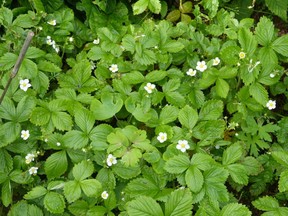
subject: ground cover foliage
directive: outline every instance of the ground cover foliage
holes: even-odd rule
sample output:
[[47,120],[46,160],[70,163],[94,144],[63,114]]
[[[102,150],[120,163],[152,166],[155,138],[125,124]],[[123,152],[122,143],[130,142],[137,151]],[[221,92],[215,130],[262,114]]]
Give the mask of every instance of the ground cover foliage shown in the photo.
[[[70,215],[173,216],[206,215],[211,216],[288,215],[286,204],[288,199],[288,116],[288,80],[287,76],[288,36],[272,21],[276,17],[284,23],[287,19],[287,1],[236,1],[204,0],[200,1],[118,0],[75,1],[19,0],[15,1],[0,1],[0,67],[1,73],[0,90],[2,94],[28,32],[33,31],[34,36],[17,75],[12,81],[0,107],[0,212],[4,215]],[[253,16],[256,9],[261,9],[263,13]]]

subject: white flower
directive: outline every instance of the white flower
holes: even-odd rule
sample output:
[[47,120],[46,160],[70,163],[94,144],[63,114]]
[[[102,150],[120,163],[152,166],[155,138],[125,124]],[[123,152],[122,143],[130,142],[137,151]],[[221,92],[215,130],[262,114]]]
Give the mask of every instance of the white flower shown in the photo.
[[116,64],[112,64],[109,68],[110,71],[114,73],[118,71],[118,65]]
[[51,20],[47,22],[49,25],[55,26],[57,22],[55,21],[57,20]]
[[32,175],[33,173],[33,175],[37,174],[38,167],[31,167],[29,170],[29,174]]
[[269,100],[266,105],[266,107],[270,110],[277,108],[276,107],[276,101],[275,100],[273,101],[274,100]]
[[61,143],[59,142],[56,143],[57,146],[61,146]]
[[220,147],[221,146],[217,145],[216,144],[215,149],[220,149]]
[[240,51],[239,56],[240,59],[244,59],[246,57],[246,53],[242,52],[241,53]]
[[156,86],[153,84],[149,83],[148,82],[144,88],[149,94],[151,94],[153,90],[154,90]]
[[213,58],[213,66],[215,66],[219,65],[220,61],[220,60],[217,56],[214,60]]
[[190,148],[190,147],[187,140],[179,140],[177,145],[176,148],[181,151],[183,152],[187,152],[185,151]]
[[28,139],[30,135],[29,130],[22,130],[21,133],[21,137],[23,140],[27,140]]
[[101,194],[101,197],[106,200],[107,199],[109,195],[107,191],[103,191]]
[[272,72],[270,75],[271,78],[274,78],[275,76],[274,72],[273,74]]
[[206,62],[204,61],[198,61],[197,64],[196,69],[200,71],[200,72],[204,72],[207,68]]
[[45,138],[44,142],[48,142],[48,140],[49,139]]
[[107,158],[106,162],[108,166],[112,166],[112,165],[117,163],[117,161],[116,157],[115,157],[111,154],[109,154]]
[[98,44],[100,43],[100,39],[98,38],[93,40],[93,44],[99,45]]
[[28,164],[32,162],[33,160],[34,162],[35,155],[33,154],[28,153],[25,158],[26,160],[25,159],[26,164]]
[[69,42],[73,42],[74,40],[74,38],[73,37],[69,37]]
[[157,135],[157,140],[161,143],[165,142],[167,139],[167,133],[163,132],[160,132],[158,136]]
[[20,80],[19,84],[20,82],[20,89],[21,89],[26,92],[27,91],[30,86],[31,88],[31,84],[29,83],[29,79],[23,79],[25,80]]
[[188,76],[195,76],[197,72],[197,71],[190,68],[186,73]]

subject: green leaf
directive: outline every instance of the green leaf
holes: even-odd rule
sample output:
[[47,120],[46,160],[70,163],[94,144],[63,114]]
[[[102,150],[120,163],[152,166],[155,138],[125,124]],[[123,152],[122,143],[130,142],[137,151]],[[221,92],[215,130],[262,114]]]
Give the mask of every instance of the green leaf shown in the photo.
[[189,187],[191,191],[195,193],[199,192],[202,188],[204,181],[203,176],[200,170],[196,167],[192,166],[186,171],[185,176],[185,180],[188,187]]
[[260,48],[259,52],[258,57],[263,67],[270,71],[273,70],[278,63],[278,58],[274,50],[270,47],[262,47],[264,48]]
[[49,61],[45,60],[41,60],[37,65],[39,70],[46,72],[56,73],[61,72],[61,69],[53,63]]
[[112,169],[114,173],[124,179],[130,179],[135,177],[139,175],[141,172],[140,166],[129,167],[125,166],[121,163],[117,163],[117,164],[112,166]]
[[[198,123],[193,129],[193,134],[192,132],[193,137],[194,137],[200,140],[211,140],[219,138],[222,138],[224,135],[224,131],[226,127],[226,123],[222,120],[211,120],[209,121],[203,121]],[[206,145],[209,145],[209,143],[206,143]],[[201,145],[200,142],[199,144]]]
[[272,157],[280,164],[288,168],[288,153],[283,151],[273,151],[272,153]]
[[287,21],[287,4],[288,4],[287,0],[265,0],[265,2],[269,10],[274,14],[278,16],[284,20],[285,21]]
[[35,187],[30,191],[26,194],[24,195],[24,199],[35,199],[45,195],[47,192],[46,188],[45,188],[42,186],[37,186]]
[[31,13],[25,14],[21,14],[13,21],[13,25],[16,26],[24,28],[30,28],[35,26],[39,23],[40,19],[34,14],[36,13],[32,13],[30,10]]
[[73,130],[71,130],[64,135],[64,139],[63,140],[65,144],[65,146],[71,148],[76,149],[80,149],[84,147],[88,144],[89,140],[87,136],[84,132]]
[[161,50],[172,53],[176,53],[181,51],[185,47],[181,42],[177,41],[169,40],[171,41],[166,42],[162,47],[161,45]]
[[136,197],[142,195],[148,196],[154,198],[160,191],[161,190],[158,185],[155,184],[155,183],[148,179],[144,178],[136,178],[138,179],[131,180],[127,185],[125,189],[126,192],[132,197]]
[[24,96],[19,102],[16,109],[17,120],[18,122],[22,122],[27,121],[31,114],[31,113],[35,106],[35,101],[33,97]]
[[213,162],[215,162],[211,156],[207,154],[201,153],[196,153],[194,154],[193,155],[193,156],[191,160],[191,164],[201,170],[205,170],[210,169]]
[[6,207],[8,207],[12,202],[12,196],[13,196],[11,184],[10,180],[6,180],[2,185],[1,194],[2,204]]
[[192,108],[188,105],[185,106],[185,107],[180,110],[178,114],[178,118],[181,124],[182,125],[191,130],[193,129],[193,128],[196,124],[198,120],[198,114],[196,110]]
[[270,211],[277,210],[279,208],[279,204],[277,200],[275,198],[267,196],[260,198],[252,202],[253,206],[254,206],[258,209],[262,211]]
[[243,153],[243,149],[239,143],[236,143],[230,146],[224,151],[223,155],[222,164],[224,165],[228,165],[234,163],[240,159]]
[[85,179],[87,180],[82,180],[80,183],[81,188],[86,196],[90,197],[94,197],[100,195],[100,191],[101,191],[102,187],[101,183],[98,180],[94,179]]
[[[86,201],[82,200],[78,200],[76,201],[70,205],[68,207],[69,211],[74,215],[86,215],[88,216],[87,212],[89,208],[88,203]],[[104,210],[106,209],[103,206]],[[97,215],[96,213],[95,215]]]
[[[42,50],[38,48],[30,46],[27,51],[25,55],[25,57],[31,59],[43,57],[45,55],[45,51]],[[39,66],[39,63],[38,64]]]
[[40,107],[36,107],[32,112],[31,115],[30,120],[33,124],[38,125],[44,125],[48,123],[50,119],[51,115],[50,111],[44,108]]
[[64,186],[64,193],[65,197],[69,203],[71,203],[75,201],[81,197],[81,191],[80,182],[76,181],[68,181],[70,182],[66,182]]
[[202,3],[204,8],[208,10],[209,12],[209,17],[211,18],[215,17],[215,16],[217,13],[219,5],[219,1],[217,0],[203,0]]
[[274,33],[274,26],[273,22],[269,19],[267,17],[263,16],[264,17],[261,17],[259,22],[258,23],[256,28],[255,29],[256,38],[259,44],[266,47],[269,46],[273,39]]
[[248,178],[246,168],[241,164],[231,164],[227,166],[227,168],[231,177],[235,182],[239,184],[246,185],[248,184]]
[[117,97],[110,93],[103,93],[101,97],[101,103],[100,101],[96,99],[92,101],[91,106],[91,108],[90,108],[93,113],[96,120],[104,120],[108,119],[112,117],[118,112],[119,112],[122,107],[123,103],[123,101],[121,98]]
[[232,216],[230,215],[237,216],[251,216],[252,214],[246,206],[238,203],[230,203],[226,205],[225,205],[221,211],[220,215],[218,216]]
[[178,112],[179,112],[178,108],[177,108],[173,106],[167,105],[169,106],[166,106],[162,109],[160,114],[159,119],[160,124],[167,124],[176,120],[178,116]]
[[257,42],[254,36],[251,31],[245,28],[241,28],[238,33],[238,39],[241,46],[244,51],[248,56],[252,56],[255,51],[257,47]]
[[9,175],[10,179],[14,182],[15,182],[19,184],[25,184],[29,183],[33,181],[31,178],[31,175],[27,173],[29,172],[23,173],[23,171],[19,169],[14,169]]
[[65,151],[60,151],[55,153],[54,153],[47,158],[44,165],[45,172],[48,178],[54,178],[59,177],[66,172],[68,165],[68,163],[66,153]]
[[45,195],[44,200],[44,207],[50,212],[54,214],[60,214],[64,212],[65,206],[65,202],[63,197],[64,196],[60,194],[55,192],[49,192]]
[[275,132],[281,128],[279,127],[278,126],[271,123],[268,124],[264,125],[263,124],[260,128],[259,126],[258,133],[259,137],[264,140],[267,141],[271,142],[272,140],[272,139],[269,133]]
[[138,0],[133,6],[133,14],[136,15],[143,13],[147,8],[149,3],[149,0]]
[[145,78],[146,81],[149,82],[154,82],[159,81],[163,79],[167,76],[167,72],[162,70],[154,70],[156,71],[152,71],[147,74]]
[[222,115],[223,109],[223,102],[220,100],[208,100],[210,101],[206,101],[202,107],[199,114],[199,120],[203,121],[204,120],[216,120]]
[[65,112],[52,112],[51,118],[53,123],[55,127],[56,128],[63,131],[66,130],[70,130],[72,126],[73,122],[70,115]]
[[150,11],[156,14],[159,14],[161,10],[161,5],[160,0],[149,0],[149,2],[148,7]]
[[34,0],[31,2],[34,8],[36,9],[37,13],[46,12],[42,2],[41,0]]
[[11,206],[11,208],[8,214],[8,216],[30,216],[32,215],[43,216],[43,213],[41,209],[34,205],[30,205],[26,202],[28,201],[21,200],[21,201]]
[[17,60],[18,56],[13,53],[5,53],[4,55],[0,57],[0,66],[1,70],[8,70],[12,68],[15,64]]
[[249,157],[245,157],[241,163],[245,166],[248,175],[258,175],[262,170],[263,172],[263,168],[261,163],[256,159],[254,157],[248,156]]
[[190,191],[188,190],[179,189],[172,192],[167,201],[165,204],[165,216],[183,216],[192,215],[192,195]]
[[164,169],[168,172],[174,174],[179,174],[185,172],[185,170],[187,170],[191,164],[190,165],[190,161],[188,157],[189,156],[183,155],[177,155],[167,161],[165,164]]
[[286,57],[288,57],[288,35],[283,35],[285,36],[282,36],[276,39],[272,44],[272,46],[273,50],[282,55]]
[[141,150],[134,148],[128,151],[123,155],[121,160],[124,165],[127,166],[136,166],[138,163],[140,158],[142,158],[142,155]]
[[265,106],[269,99],[268,97],[268,93],[267,91],[261,84],[257,83],[253,83],[249,88],[249,92],[250,94],[256,101],[264,106]]
[[216,92],[220,97],[225,98],[226,98],[229,92],[229,85],[224,79],[218,78],[216,81]]
[[17,115],[15,107],[13,102],[9,97],[5,97],[2,103],[1,102],[0,111],[0,118],[6,119],[7,120],[11,120],[15,119]]
[[280,177],[278,187],[280,192],[284,192],[288,190],[288,170],[283,171],[280,175]]
[[123,83],[131,85],[129,84],[136,84],[144,82],[145,79],[143,75],[138,71],[133,71],[122,75],[122,79]]
[[160,206],[153,198],[144,196],[141,196],[136,199],[132,201],[130,201],[127,205],[127,212],[129,216],[164,216],[164,215]]
[[72,171],[74,176],[75,180],[80,181],[85,179],[92,175],[93,171],[94,173],[94,168],[93,163],[89,161],[83,160],[83,161],[79,163],[74,166]]
[[1,172],[9,173],[13,168],[13,160],[11,156],[5,149],[1,148],[0,149],[0,168]]

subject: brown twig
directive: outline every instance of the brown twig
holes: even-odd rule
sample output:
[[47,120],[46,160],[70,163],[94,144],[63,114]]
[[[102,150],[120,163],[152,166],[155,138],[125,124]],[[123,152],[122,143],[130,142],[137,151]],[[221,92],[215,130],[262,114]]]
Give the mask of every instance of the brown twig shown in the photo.
[[1,96],[0,101],[0,106],[5,96],[10,85],[12,80],[17,74],[21,65],[25,55],[30,45],[32,39],[34,35],[34,32],[28,32],[27,36],[20,52],[17,60],[11,73],[8,81]]

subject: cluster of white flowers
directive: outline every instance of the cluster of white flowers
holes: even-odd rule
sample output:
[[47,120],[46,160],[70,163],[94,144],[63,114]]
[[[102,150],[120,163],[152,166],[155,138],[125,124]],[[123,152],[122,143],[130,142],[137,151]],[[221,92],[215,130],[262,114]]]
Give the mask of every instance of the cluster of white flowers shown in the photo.
[[[198,71],[195,71],[197,70],[201,72],[204,72],[207,68],[206,62],[204,61],[198,61],[197,64],[196,68],[197,69],[195,70],[191,68],[189,69],[188,70],[186,73],[188,76],[195,76],[197,72]],[[217,57],[213,59],[213,61],[212,65],[215,66],[219,65],[221,61],[219,58],[220,57]]]
[[270,100],[266,103],[266,107],[270,110],[277,108],[276,107],[276,101],[274,100]]
[[119,72],[118,71],[118,65],[116,64],[112,64],[109,68],[109,70],[113,73]]
[[177,146],[176,144],[176,148],[182,152],[186,152],[186,150],[190,148],[190,145],[189,145],[187,140],[179,140]]
[[21,133],[21,137],[23,140],[27,140],[28,139],[30,135],[29,130],[22,130]]
[[115,157],[111,154],[109,154],[106,160],[106,162],[109,167],[113,165],[114,163],[114,165],[117,164],[117,160],[116,157]]
[[58,53],[60,50],[58,46],[57,46],[55,41],[51,39],[51,36],[47,36],[46,39],[46,43],[51,46],[52,46],[54,50]]
[[156,87],[155,84],[149,83],[148,82],[144,88],[147,92],[149,94],[151,94]]
[[167,139],[167,133],[163,132],[160,132],[158,136],[157,135],[157,140],[161,143],[165,142]]
[[19,85],[20,83],[20,89],[21,89],[26,92],[27,91],[30,86],[31,88],[31,84],[29,83],[29,79],[23,79],[25,80],[20,80]]

